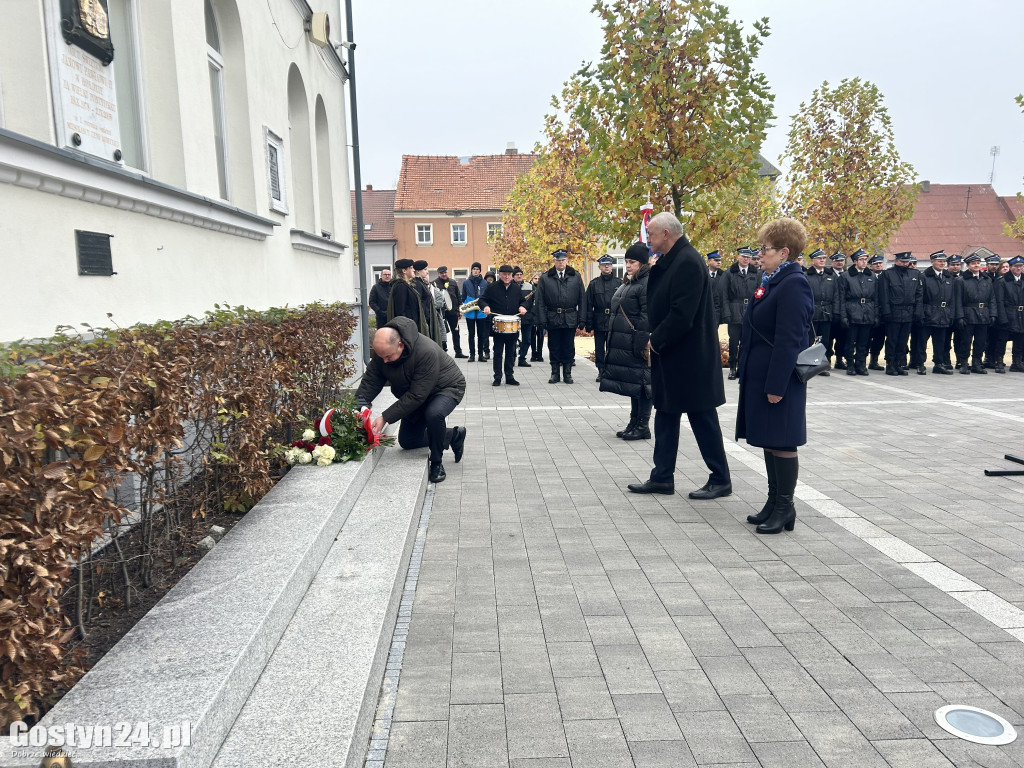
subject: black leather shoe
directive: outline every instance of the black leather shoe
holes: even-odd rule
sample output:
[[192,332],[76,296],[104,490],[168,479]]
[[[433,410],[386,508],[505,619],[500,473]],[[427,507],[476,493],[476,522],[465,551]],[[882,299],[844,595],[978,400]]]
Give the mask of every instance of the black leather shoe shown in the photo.
[[492,382],[492,386],[495,387],[501,386],[501,379],[496,379]]
[[951,375],[953,372],[951,368],[948,368],[944,365],[940,366],[933,366],[933,374],[947,375]]
[[900,376],[908,376],[909,374],[908,369],[904,368],[898,368],[896,373]]
[[[846,368],[846,375],[851,376],[855,376],[856,374],[856,370],[853,366]],[[823,375],[825,374],[820,374]]]
[[872,363],[868,365],[868,370],[882,371],[885,369],[884,368],[876,363]]
[[834,369],[839,370],[846,370],[847,366],[845,362],[837,359],[833,367]]
[[458,351],[455,355],[456,360],[457,359],[464,359],[468,356]]
[[521,384],[517,380],[511,377],[506,377],[506,383],[509,385],[515,386],[519,386]]
[[819,374],[821,376],[830,376],[830,372],[828,371],[824,371]]
[[531,364],[526,361],[525,358],[522,358],[518,360],[518,367],[532,367]]
[[648,480],[642,483],[634,483],[627,486],[630,492],[642,494],[657,494],[674,495],[674,485],[671,483],[659,483]]
[[739,377],[735,368],[731,368],[728,376],[728,380],[735,380]]
[[453,434],[450,443],[450,447],[453,453],[455,463],[459,463],[463,455],[465,441],[467,432],[466,427],[458,426],[453,428]]
[[708,482],[699,489],[692,491],[688,494],[690,499],[707,500],[731,495],[732,491],[731,483],[727,483],[718,485]]
[[436,483],[443,482],[446,478],[446,473],[441,462],[435,464],[431,463],[428,478],[429,482]]
[[925,365],[923,364],[922,364],[917,367],[917,371],[918,375],[927,375],[927,370]]
[[472,363],[476,361],[476,356],[473,354],[471,354],[468,359],[468,363]]

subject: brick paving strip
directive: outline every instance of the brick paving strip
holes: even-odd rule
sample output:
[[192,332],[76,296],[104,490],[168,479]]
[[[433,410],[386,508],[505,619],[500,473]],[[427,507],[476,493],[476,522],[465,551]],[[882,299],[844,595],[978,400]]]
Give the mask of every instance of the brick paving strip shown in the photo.
[[[735,494],[713,502],[691,503],[684,494],[707,478],[694,445],[683,436],[674,497],[629,495],[624,486],[649,472],[652,443],[615,440],[628,402],[597,391],[592,367],[580,361],[574,385],[547,385],[548,365],[515,370],[524,386],[490,388],[490,365],[463,365],[471,385],[453,420],[469,427],[466,456],[435,489],[420,530],[421,564],[410,573],[392,653],[402,667],[390,665],[368,768],[441,767],[580,768],[718,765],[809,766],[1024,766],[1024,739],[1004,747],[981,747],[954,738],[934,725],[933,711],[946,703],[964,703],[993,710],[1021,729],[1024,719],[1024,484],[1020,478],[985,478],[980,470],[1001,466],[1003,453],[1022,453],[1020,375],[892,380],[837,377],[814,380],[809,391],[809,444],[802,450],[797,530],[785,536],[757,536],[742,519],[764,502],[761,451],[727,440]],[[736,390],[730,381],[721,419],[727,439],[734,427]]]

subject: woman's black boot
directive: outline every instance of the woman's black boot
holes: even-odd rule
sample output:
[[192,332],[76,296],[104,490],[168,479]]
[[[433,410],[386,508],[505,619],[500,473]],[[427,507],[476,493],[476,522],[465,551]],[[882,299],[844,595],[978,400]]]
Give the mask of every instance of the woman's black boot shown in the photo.
[[797,457],[787,458],[775,456],[774,460],[777,486],[777,497],[775,506],[768,520],[756,527],[756,532],[760,534],[777,534],[784,530],[792,531],[795,524],[796,513],[794,503],[794,494],[799,472]]
[[649,427],[649,421],[652,404],[650,400],[642,399],[638,401],[636,422],[632,430],[623,435],[623,439],[629,441],[633,440],[650,439],[651,435]]
[[636,426],[637,412],[637,405],[638,399],[634,397],[630,398],[631,402],[631,410],[629,420],[624,428],[615,433],[617,438],[622,438],[626,433],[631,431]]
[[747,523],[755,525],[759,525],[768,520],[776,504],[777,496],[777,480],[775,468],[775,454],[768,450],[764,450],[764,459],[767,473],[768,485],[768,497],[761,511],[755,515],[748,515],[746,519]]

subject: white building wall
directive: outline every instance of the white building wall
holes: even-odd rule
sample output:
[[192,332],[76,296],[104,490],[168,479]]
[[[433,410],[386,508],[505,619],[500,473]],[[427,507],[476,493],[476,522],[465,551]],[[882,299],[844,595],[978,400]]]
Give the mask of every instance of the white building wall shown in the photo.
[[[259,3],[236,0],[244,55],[244,88],[230,90],[230,105],[231,137],[245,136],[245,143],[230,145],[231,201],[219,199],[202,0],[140,0],[138,7],[149,174],[142,174],[56,147],[49,81],[47,45],[41,2],[4,2],[20,23],[0,26],[0,96],[4,123],[0,138],[0,270],[8,297],[0,306],[0,341],[49,335],[57,324],[109,326],[108,311],[119,326],[197,315],[219,303],[260,308],[320,301],[355,301],[344,87],[340,69],[330,53],[313,45],[303,31],[302,0],[271,0]],[[294,63],[306,89],[310,146],[317,157],[315,108],[318,95],[323,101],[330,144],[330,185],[344,194],[314,195],[315,228],[309,235],[296,234],[295,200],[289,196],[287,215],[271,210],[264,141],[265,125],[285,140],[285,189],[292,190],[287,95],[288,71]],[[110,233],[114,276],[78,276],[74,230]],[[334,221],[331,241],[317,237],[324,219]],[[330,7],[334,39],[345,24]],[[306,168],[314,189],[319,189],[319,170]],[[333,209],[327,217],[318,208],[329,197]]]

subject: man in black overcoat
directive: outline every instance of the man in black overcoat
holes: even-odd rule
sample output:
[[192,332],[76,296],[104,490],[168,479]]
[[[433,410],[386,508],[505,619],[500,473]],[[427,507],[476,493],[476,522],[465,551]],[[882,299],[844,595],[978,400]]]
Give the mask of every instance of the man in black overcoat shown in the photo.
[[606,253],[598,259],[600,274],[589,282],[586,292],[588,319],[584,330],[593,331],[595,344],[595,363],[598,370],[597,380],[600,381],[605,369],[605,360],[609,333],[611,298],[622,283],[622,279],[612,274],[612,269],[616,259]]
[[704,261],[683,235],[681,222],[670,213],[664,212],[652,218],[648,225],[649,242],[652,251],[663,254],[651,271],[648,284],[648,315],[651,332],[649,346],[652,369],[653,404],[656,410],[654,430],[655,441],[654,466],[648,481],[629,485],[631,492],[673,494],[681,415],[685,413],[710,476],[706,485],[688,494],[692,499],[711,499],[732,494],[731,478],[716,408],[725,402],[717,328],[715,321],[711,283]]

